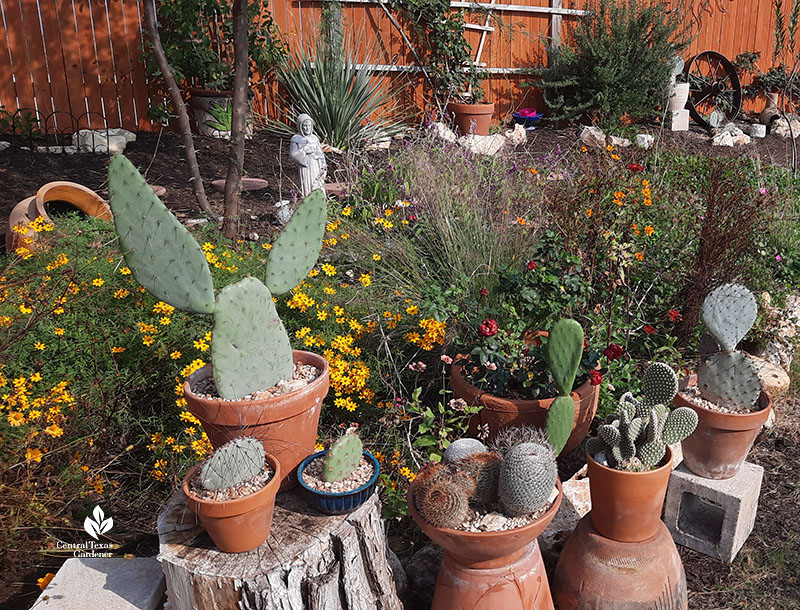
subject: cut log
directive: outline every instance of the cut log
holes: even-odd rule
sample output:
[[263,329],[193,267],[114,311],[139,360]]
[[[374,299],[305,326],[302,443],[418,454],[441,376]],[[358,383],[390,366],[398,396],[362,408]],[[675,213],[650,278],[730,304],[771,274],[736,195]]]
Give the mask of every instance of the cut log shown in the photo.
[[322,515],[309,508],[293,491],[278,494],[270,536],[264,544],[248,553],[230,554],[218,551],[187,506],[183,492],[177,491],[158,520],[160,551],[158,558],[164,571],[171,610],[403,610],[397,595],[387,557],[386,540],[377,493],[351,514],[335,516]]

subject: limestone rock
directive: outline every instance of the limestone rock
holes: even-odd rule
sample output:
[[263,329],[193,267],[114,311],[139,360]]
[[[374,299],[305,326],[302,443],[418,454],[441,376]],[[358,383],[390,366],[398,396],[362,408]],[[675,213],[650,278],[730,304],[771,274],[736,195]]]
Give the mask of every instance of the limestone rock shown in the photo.
[[734,147],[734,140],[732,135],[728,132],[721,132],[713,137],[712,142],[712,146],[721,146]]
[[554,519],[540,536],[539,541],[545,562],[554,566],[563,546],[581,518],[591,510],[591,503],[589,487],[589,479],[587,475],[587,467],[585,466],[562,485],[563,496],[561,505]]
[[101,130],[90,130],[88,129],[80,130],[73,134],[73,145],[81,152],[107,153],[116,154],[122,153],[125,149],[127,144],[136,140],[136,134],[121,128],[110,128]]
[[622,138],[617,136],[610,136],[612,146],[620,148],[626,148],[631,146],[631,141],[626,138]]
[[771,133],[778,135],[785,138],[793,137],[796,138],[800,135],[800,120],[796,117],[792,116],[790,119],[791,121],[791,137],[790,135],[789,123],[786,119],[782,117],[776,120],[772,125]]
[[580,135],[580,140],[588,146],[599,148],[605,148],[606,144],[606,137],[603,131],[599,127],[593,126],[584,126],[584,127]]
[[527,133],[524,127],[520,124],[515,124],[513,129],[505,131],[505,136],[509,144],[514,146],[518,146],[525,143],[527,140]]
[[637,134],[636,139],[636,143],[639,148],[647,149],[651,148],[654,143],[654,136],[649,134]]
[[455,133],[449,126],[442,122],[435,122],[431,124],[430,129],[433,134],[443,140],[452,143],[456,141],[457,137]]
[[457,139],[458,144],[462,146],[472,153],[488,156],[495,156],[506,143],[506,137],[501,134],[482,136],[474,134],[468,134]]
[[430,608],[443,552],[442,548],[430,543],[418,551],[410,558],[404,566],[408,580],[409,593],[407,603],[409,608]]
[[0,152],[5,150],[11,146],[11,143],[6,141],[0,141]]
[[790,384],[790,379],[787,373],[780,367],[762,358],[755,356],[750,356],[751,360],[755,366],[757,370],[762,383],[763,390],[772,397],[779,396],[787,392]]

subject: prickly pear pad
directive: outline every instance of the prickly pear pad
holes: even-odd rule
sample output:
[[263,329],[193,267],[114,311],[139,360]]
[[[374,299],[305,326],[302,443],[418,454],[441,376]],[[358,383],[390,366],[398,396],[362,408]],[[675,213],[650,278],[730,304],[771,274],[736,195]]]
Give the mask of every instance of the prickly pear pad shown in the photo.
[[322,190],[314,190],[300,204],[273,245],[268,258],[266,272],[265,283],[273,294],[283,294],[296,287],[306,276],[318,259],[324,233],[327,210],[326,197]]
[[214,309],[214,292],[212,278],[205,256],[200,247],[191,235],[167,209],[131,162],[122,155],[115,155],[108,164],[110,203],[121,248],[127,264],[137,282],[156,298],[184,311],[200,313],[212,313]]
[[270,388],[282,379],[291,379],[294,369],[292,351],[286,331],[277,313],[270,291],[257,278],[247,277],[237,283],[224,288],[219,295],[214,315],[213,339],[211,348],[215,381],[220,397],[231,400],[239,399],[251,393]]

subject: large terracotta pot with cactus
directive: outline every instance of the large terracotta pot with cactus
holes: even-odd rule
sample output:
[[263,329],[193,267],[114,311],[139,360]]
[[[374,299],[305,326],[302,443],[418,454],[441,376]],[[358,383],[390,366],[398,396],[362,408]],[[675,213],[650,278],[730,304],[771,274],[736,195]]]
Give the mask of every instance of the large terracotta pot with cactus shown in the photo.
[[275,500],[281,480],[280,463],[272,456],[265,454],[262,444],[252,437],[240,437],[220,447],[203,463],[192,467],[184,478],[182,487],[188,506],[196,515],[216,546],[222,551],[232,553],[246,552],[260,546],[267,538],[270,532]]
[[653,363],[648,367],[643,380],[641,398],[635,398],[629,391],[620,398],[618,408],[598,429],[598,435],[587,440],[586,449],[592,507],[565,544],[556,569],[553,594],[560,610],[588,608],[643,610],[656,607],[668,610],[683,610],[688,604],[685,575],[676,547],[660,517],[672,466],[672,452],[669,447],[692,433],[697,423],[697,415],[689,408],[667,409],[677,390],[677,375],[667,364]]
[[701,359],[696,375],[690,375],[681,380],[680,391],[674,399],[675,404],[693,409],[699,417],[698,430],[682,443],[685,466],[701,477],[715,479],[727,479],[736,475],[771,411],[771,398],[763,391],[758,370],[748,354],[736,350],[736,346],[751,328],[757,316],[757,304],[754,295],[744,287],[736,284],[726,284],[712,291],[704,301],[700,315],[713,340],[707,338],[702,342]]
[[[257,434],[267,452],[276,456],[280,462],[284,488],[294,483],[288,476],[302,459],[313,452],[321,404],[329,384],[327,366],[321,356],[307,357],[303,351],[293,354],[288,335],[276,311],[272,296],[288,292],[304,278],[316,262],[321,246],[326,216],[325,194],[318,190],[308,194],[271,248],[264,282],[250,276],[224,288],[215,296],[211,273],[204,252],[192,236],[166,208],[136,169],[123,155],[117,155],[109,162],[109,184],[110,202],[123,256],[135,279],[153,296],[182,311],[213,315],[212,367],[191,381],[214,380],[201,394],[189,382],[186,392],[187,401],[200,419],[213,445],[218,446],[234,437]],[[312,364],[317,370],[317,377],[303,388],[270,398],[259,399],[260,394],[296,377],[299,364]]]

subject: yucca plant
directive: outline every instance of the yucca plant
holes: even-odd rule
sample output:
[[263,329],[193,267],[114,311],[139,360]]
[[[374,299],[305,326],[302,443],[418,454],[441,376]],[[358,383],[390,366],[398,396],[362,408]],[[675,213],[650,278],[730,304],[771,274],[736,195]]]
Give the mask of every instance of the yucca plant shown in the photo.
[[[295,117],[302,112],[311,115],[315,124],[315,131],[322,141],[341,150],[359,146],[398,133],[401,126],[395,118],[398,110],[396,102],[398,86],[385,84],[386,71],[359,68],[356,58],[362,48],[361,38],[353,44],[346,38],[343,44],[345,51],[323,41],[319,41],[314,51],[301,49],[277,66],[276,73],[279,83],[289,96],[281,99],[282,106],[289,109],[283,122],[267,120],[268,128],[280,135],[289,137],[295,133]],[[363,64],[371,64],[375,55],[373,47],[364,45]]]

